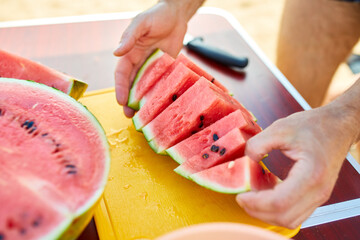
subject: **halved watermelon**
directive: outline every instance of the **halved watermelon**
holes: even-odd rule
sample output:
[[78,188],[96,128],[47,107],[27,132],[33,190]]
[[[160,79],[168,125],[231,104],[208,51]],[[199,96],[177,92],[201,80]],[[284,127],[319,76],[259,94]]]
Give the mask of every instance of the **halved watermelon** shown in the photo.
[[171,56],[164,52],[159,49],[157,49],[153,54],[152,53],[139,70],[135,78],[131,89],[129,93],[128,106],[135,110],[139,110],[139,103],[142,98],[155,84],[159,79],[173,63],[175,60]]
[[222,137],[230,131],[236,128],[241,129],[251,134],[255,134],[261,131],[260,125],[258,125],[250,119],[250,120],[245,117],[241,110],[237,110],[224,117],[202,130],[187,138],[168,149],[166,151],[174,160],[180,164],[184,162],[187,159],[189,159],[195,155],[198,154],[204,149],[209,146]]
[[164,153],[166,149],[172,146],[213,123],[232,112],[240,108],[240,104],[235,99],[204,78],[202,77],[174,102],[170,105],[153,120],[143,128],[143,132],[147,140],[151,141],[150,146],[158,153]]
[[67,95],[50,87],[34,82],[14,79],[0,78],[0,203],[0,239],[75,239],[91,219],[92,215],[92,208],[102,195],[109,171],[110,159],[108,143],[104,131],[94,116],[81,104]]
[[237,194],[253,190],[254,191],[273,188],[281,180],[266,169],[262,168],[260,164],[246,156],[242,157],[213,167],[194,174],[189,177],[198,184],[204,187],[218,192],[232,194]]
[[160,91],[163,93],[150,96],[145,105],[137,112],[133,118],[133,122],[136,130],[140,130],[158,115],[167,107],[179,97],[191,86],[199,79],[198,75],[181,63],[179,63],[166,79],[158,82],[154,87],[154,91]]
[[71,96],[76,99],[80,98],[86,90],[87,84],[70,76],[51,68],[34,61],[7,52],[0,49],[0,77],[9,78],[13,78],[26,80],[30,80],[48,85],[48,86],[53,87]]
[[238,128],[235,128],[226,134],[211,145],[207,147],[197,154],[188,159],[179,166],[174,171],[183,176],[187,178],[192,174],[196,173],[235,158],[243,156],[245,148],[246,142],[251,136]]

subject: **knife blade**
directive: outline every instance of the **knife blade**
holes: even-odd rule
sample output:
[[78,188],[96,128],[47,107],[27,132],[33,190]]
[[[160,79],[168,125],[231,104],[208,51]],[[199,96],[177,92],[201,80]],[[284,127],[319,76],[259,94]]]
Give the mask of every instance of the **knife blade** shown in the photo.
[[186,47],[190,50],[197,53],[202,56],[212,60],[219,64],[224,65],[230,67],[245,68],[248,64],[249,61],[247,57],[241,57],[233,55],[232,54],[221,49],[204,43],[203,38],[201,37],[194,37],[187,33],[184,38],[183,44]]

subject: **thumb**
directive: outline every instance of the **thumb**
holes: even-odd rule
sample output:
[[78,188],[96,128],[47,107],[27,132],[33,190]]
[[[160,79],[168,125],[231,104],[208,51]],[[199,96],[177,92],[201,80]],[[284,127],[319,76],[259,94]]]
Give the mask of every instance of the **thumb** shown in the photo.
[[132,22],[124,32],[122,35],[121,40],[118,47],[114,50],[113,54],[119,57],[124,55],[130,51],[135,45],[138,40],[147,33],[149,28],[146,23],[146,19],[144,19],[140,16],[137,16]]
[[261,161],[264,157],[264,156],[270,152],[275,149],[282,149],[286,143],[285,139],[282,135],[276,128],[274,125],[270,126],[247,141],[245,151],[245,155],[249,156],[252,159],[256,161]]

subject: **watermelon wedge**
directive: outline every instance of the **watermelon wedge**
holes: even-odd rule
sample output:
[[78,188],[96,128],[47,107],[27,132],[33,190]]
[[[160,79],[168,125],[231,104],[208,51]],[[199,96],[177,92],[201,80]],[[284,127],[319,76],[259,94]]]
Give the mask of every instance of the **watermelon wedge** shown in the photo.
[[90,220],[92,216],[92,209],[102,195],[107,179],[110,163],[109,147],[104,131],[94,116],[81,104],[69,96],[48,86],[34,82],[14,79],[0,78],[0,203],[0,239],[75,239],[81,232]]
[[241,105],[229,95],[207,80],[202,77],[175,101],[171,104],[154,119],[142,129],[145,137],[148,141],[152,141],[149,145],[158,153],[165,153],[165,150],[186,138],[199,131],[225,116],[234,111],[240,108]]
[[154,87],[154,91],[161,91],[161,94],[152,95],[135,115],[132,119],[136,130],[140,130],[158,115],[167,107],[179,97],[191,86],[199,79],[198,75],[181,63],[179,63],[166,79],[158,82]]
[[190,178],[191,179],[198,184],[204,187],[221,193],[236,194],[253,190],[254,191],[273,188],[281,180],[270,172],[260,166],[260,164],[246,156],[243,157],[233,160],[196,173],[191,175]]
[[[161,82],[165,80],[174,70],[180,63],[184,65],[198,75],[205,78],[210,81],[224,91],[228,93],[230,92],[218,81],[212,76],[197,65],[184,55],[181,52],[171,65],[159,64],[153,67],[151,66],[155,64],[147,64],[147,62],[145,64],[141,69],[138,74],[142,75],[142,69],[145,68],[147,75],[157,77],[149,77],[149,81],[153,84],[150,86],[156,86],[157,82]],[[144,106],[147,101],[160,94],[161,94],[168,89],[157,87],[149,87],[141,81],[131,88],[130,92],[135,91],[134,88],[138,89],[142,89],[144,93],[141,97],[140,103],[133,109],[138,110]],[[147,61],[151,61],[158,62],[162,60],[164,54],[161,50],[157,50]],[[154,75],[150,73],[155,72]],[[131,104],[130,107],[133,107]],[[161,77],[159,78],[159,74]]]
[[187,159],[189,159],[195,155],[200,153],[205,148],[210,146],[215,143],[218,139],[222,137],[230,131],[236,128],[241,129],[250,134],[256,134],[261,131],[260,126],[245,117],[241,110],[237,110],[222,118],[209,126],[189,137],[178,143],[170,148],[166,150],[167,154],[171,156],[174,160],[180,164],[184,162]]
[[215,142],[210,146],[204,149],[198,154],[195,155],[188,159],[179,166],[174,171],[184,177],[189,178],[190,175],[201,171],[235,158],[243,156],[245,148],[246,141],[252,136],[237,128],[235,128],[226,134]]
[[80,98],[86,90],[87,84],[70,76],[53,69],[42,64],[8,52],[4,51],[0,49],[0,77],[9,78],[13,78],[26,80],[30,80],[48,85],[48,86],[53,87],[71,96],[76,99]]
[[134,80],[133,85],[129,93],[128,106],[135,110],[139,110],[139,103],[142,98],[155,84],[159,79],[173,63],[175,60],[170,56],[159,49],[157,49],[145,62],[139,70]]

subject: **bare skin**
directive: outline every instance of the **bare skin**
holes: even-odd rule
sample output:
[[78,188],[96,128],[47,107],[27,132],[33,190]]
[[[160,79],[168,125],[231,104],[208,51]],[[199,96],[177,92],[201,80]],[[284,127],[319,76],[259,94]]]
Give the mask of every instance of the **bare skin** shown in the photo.
[[322,0],[287,0],[285,4],[277,48],[277,66],[305,99],[312,107],[317,107],[322,104],[326,93],[331,82],[333,76],[339,65],[346,60],[355,44],[359,41],[360,35],[360,4],[346,2]]
[[[273,189],[242,194],[236,197],[237,202],[251,215],[269,223],[290,228],[295,228],[309,216],[314,210],[328,199],[336,181],[342,164],[351,145],[360,139],[360,80],[357,80],[350,90],[328,105],[308,111],[300,112],[279,120],[248,141],[245,153],[256,161],[261,160],[262,156],[274,149],[279,149],[286,155],[296,161],[287,178]],[[173,56],[177,55],[182,46],[182,40],[186,31],[188,21],[203,1],[189,0],[178,1],[174,0],[161,1],[150,9],[142,13],[135,18],[123,35],[120,46],[114,53],[119,59],[115,74],[115,81],[117,100],[124,108],[125,115],[129,117],[133,116],[134,112],[126,107],[129,89],[138,68],[150,53],[156,48],[160,48]]]

